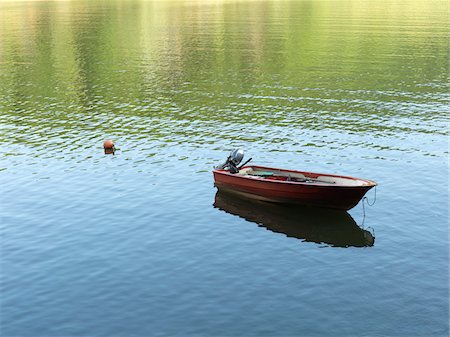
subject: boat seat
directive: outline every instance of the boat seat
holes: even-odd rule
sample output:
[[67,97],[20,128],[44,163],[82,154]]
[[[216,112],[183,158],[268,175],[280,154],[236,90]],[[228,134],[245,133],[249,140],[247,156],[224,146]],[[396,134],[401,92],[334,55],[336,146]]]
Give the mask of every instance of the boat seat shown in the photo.
[[247,173],[247,174],[255,176],[264,177],[269,177],[274,175],[274,173],[269,171],[255,171],[251,172]]

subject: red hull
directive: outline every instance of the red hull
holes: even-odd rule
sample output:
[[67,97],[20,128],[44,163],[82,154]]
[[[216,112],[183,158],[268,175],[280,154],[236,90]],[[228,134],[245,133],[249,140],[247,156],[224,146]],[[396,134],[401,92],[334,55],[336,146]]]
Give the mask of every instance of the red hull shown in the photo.
[[365,185],[357,186],[327,185],[308,182],[281,181],[258,178],[237,174],[232,174],[225,170],[213,170],[215,184],[218,188],[240,193],[257,199],[280,203],[288,203],[308,205],[345,210],[353,208],[372,187],[376,186],[376,183],[371,181],[357,178],[317,173],[287,170],[283,170],[265,167],[253,166],[254,168],[283,171],[289,173],[300,173],[309,178],[315,178],[322,176],[336,178],[343,178],[358,181],[362,181]]

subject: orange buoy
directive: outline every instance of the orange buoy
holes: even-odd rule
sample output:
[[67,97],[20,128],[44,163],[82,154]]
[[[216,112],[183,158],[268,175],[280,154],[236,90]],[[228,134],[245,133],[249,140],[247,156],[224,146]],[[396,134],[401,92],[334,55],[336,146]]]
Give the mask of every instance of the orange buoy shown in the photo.
[[114,144],[112,140],[108,139],[107,138],[104,142],[104,149],[114,149]]

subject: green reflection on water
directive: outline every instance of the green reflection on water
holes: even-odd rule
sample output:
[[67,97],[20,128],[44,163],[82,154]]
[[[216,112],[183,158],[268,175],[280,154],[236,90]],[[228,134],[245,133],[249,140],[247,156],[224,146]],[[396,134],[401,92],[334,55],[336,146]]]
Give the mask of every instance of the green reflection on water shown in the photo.
[[[342,131],[360,133],[371,132],[378,136],[400,137],[404,133],[447,135],[448,116],[446,79],[448,75],[448,7],[445,1],[383,1],[371,2],[349,1],[134,1],[0,2],[0,83],[2,134],[2,143],[55,147],[64,145],[68,138],[80,143],[82,138],[94,138],[107,134],[145,134],[154,139],[183,139],[188,132],[191,141],[208,142],[202,136],[214,137],[220,124],[227,123],[254,126]],[[292,142],[288,135],[277,134],[270,142]],[[245,135],[237,133],[229,137],[246,140]],[[262,133],[259,138],[251,137],[254,142],[267,136]]]

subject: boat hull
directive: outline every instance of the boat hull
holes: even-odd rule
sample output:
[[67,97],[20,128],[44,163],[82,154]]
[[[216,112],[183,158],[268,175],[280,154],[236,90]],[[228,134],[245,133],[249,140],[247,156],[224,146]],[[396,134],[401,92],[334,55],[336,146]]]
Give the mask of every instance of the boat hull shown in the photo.
[[[357,178],[307,172],[286,170],[282,172],[299,173],[311,178],[322,176],[342,178],[367,182],[367,184],[360,186],[340,186],[309,183],[293,182],[268,180],[260,178],[256,178],[238,174],[233,174],[224,170],[213,170],[215,185],[219,189],[237,193],[256,199],[279,203],[296,204],[307,205],[344,210],[348,210],[354,207],[372,187],[377,186],[374,182]],[[261,169],[274,170],[281,170],[277,169],[263,167],[257,167]]]

